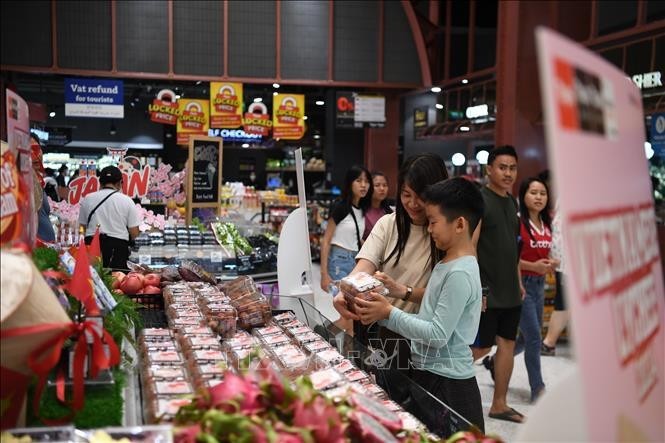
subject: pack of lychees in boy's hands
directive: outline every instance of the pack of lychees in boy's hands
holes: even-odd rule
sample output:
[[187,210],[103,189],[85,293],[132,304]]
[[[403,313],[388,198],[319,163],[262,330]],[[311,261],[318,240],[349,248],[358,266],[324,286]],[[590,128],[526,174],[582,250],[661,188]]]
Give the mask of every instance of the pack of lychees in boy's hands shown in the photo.
[[355,312],[355,298],[360,297],[366,300],[371,300],[372,296],[371,293],[378,294],[383,296],[387,295],[389,291],[385,287],[382,282],[365,272],[358,272],[342,279],[340,283],[340,288],[344,295],[348,308],[351,312]]

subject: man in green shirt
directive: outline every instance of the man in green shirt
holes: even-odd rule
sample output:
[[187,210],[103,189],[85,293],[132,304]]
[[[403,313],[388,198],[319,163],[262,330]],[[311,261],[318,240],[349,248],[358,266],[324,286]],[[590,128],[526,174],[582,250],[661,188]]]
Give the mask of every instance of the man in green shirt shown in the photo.
[[519,224],[517,203],[511,193],[517,174],[517,154],[513,146],[500,146],[490,152],[487,167],[488,185],[481,190],[485,208],[480,228],[475,231],[478,236],[477,250],[481,279],[486,293],[483,298],[483,307],[477,339],[473,346],[473,358],[477,360],[487,355],[496,342],[497,351],[494,357],[486,357],[483,363],[490,370],[495,381],[495,389],[488,417],[515,422],[523,422],[524,416],[507,405],[507,391],[513,368],[515,341],[520,319],[523,290],[518,268],[519,258],[518,242]]

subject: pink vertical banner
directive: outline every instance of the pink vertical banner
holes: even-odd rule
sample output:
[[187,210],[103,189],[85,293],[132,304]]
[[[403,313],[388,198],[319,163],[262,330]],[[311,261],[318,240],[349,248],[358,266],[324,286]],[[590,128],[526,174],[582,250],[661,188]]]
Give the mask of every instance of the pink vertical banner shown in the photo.
[[651,185],[644,151],[645,127],[640,92],[625,74],[591,51],[549,30],[541,28],[536,33],[548,152],[563,222],[566,268],[566,293],[572,317],[572,331],[583,389],[589,441],[665,441],[664,337],[663,332],[664,306],[664,288]]

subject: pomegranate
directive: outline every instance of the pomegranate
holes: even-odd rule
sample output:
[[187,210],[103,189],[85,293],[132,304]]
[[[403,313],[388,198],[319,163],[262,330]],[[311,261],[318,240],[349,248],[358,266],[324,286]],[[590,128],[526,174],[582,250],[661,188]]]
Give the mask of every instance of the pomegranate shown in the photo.
[[118,271],[114,272],[112,272],[113,283],[112,284],[112,289],[118,289],[126,276],[126,274],[122,272]]
[[160,286],[161,278],[162,277],[158,274],[154,273],[151,273],[144,276],[144,286],[153,286],[157,287]]
[[121,283],[119,287],[125,294],[139,294],[143,287],[143,276],[139,274],[133,273],[129,273]]
[[152,285],[148,285],[144,286],[142,293],[145,294],[159,294],[162,292],[160,288]]

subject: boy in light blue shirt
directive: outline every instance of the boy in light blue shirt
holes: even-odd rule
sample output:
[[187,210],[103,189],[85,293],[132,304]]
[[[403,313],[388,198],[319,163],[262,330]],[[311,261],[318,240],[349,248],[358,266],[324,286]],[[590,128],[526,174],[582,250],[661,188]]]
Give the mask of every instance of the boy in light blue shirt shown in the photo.
[[[356,297],[357,311],[363,323],[368,324],[375,321],[411,340],[413,377],[416,382],[467,420],[484,431],[484,422],[480,393],[477,385],[470,346],[476,338],[480,318],[482,301],[480,274],[472,235],[482,216],[484,207],[482,196],[474,184],[462,178],[452,178],[429,187],[424,194],[429,232],[437,247],[445,252],[445,256],[435,267],[429,280],[418,314],[408,314],[392,306],[386,298],[376,295],[369,302]],[[451,428],[448,411],[435,411],[441,417],[432,417],[432,423],[427,423],[433,431],[447,434]]]

